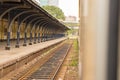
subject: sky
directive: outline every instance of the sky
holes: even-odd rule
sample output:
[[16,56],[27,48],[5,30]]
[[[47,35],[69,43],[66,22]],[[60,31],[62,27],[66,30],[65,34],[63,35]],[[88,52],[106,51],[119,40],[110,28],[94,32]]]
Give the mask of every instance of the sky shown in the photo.
[[62,10],[64,12],[65,16],[74,16],[78,17],[78,0],[59,0],[59,6]]

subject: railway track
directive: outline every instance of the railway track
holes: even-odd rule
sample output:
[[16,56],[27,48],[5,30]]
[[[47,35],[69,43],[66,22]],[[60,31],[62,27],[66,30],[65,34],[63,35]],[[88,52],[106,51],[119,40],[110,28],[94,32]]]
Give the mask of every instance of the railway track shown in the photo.
[[55,78],[62,64],[63,63],[66,56],[69,51],[70,48],[72,44],[73,43],[67,42],[65,44],[60,47],[55,52],[54,50],[54,55],[51,57],[42,65],[36,70],[37,66],[38,67],[36,63],[35,67],[32,68],[25,74],[18,79],[16,80],[55,80]]

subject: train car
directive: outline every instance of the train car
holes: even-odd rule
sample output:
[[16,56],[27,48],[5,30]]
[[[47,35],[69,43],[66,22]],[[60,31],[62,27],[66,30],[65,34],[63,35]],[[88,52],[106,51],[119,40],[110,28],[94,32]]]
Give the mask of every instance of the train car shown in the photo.
[[120,6],[119,0],[79,0],[79,7],[80,25],[80,52],[82,60],[81,62],[80,60],[80,64],[82,64],[82,71],[81,80],[120,80],[120,13],[119,4]]

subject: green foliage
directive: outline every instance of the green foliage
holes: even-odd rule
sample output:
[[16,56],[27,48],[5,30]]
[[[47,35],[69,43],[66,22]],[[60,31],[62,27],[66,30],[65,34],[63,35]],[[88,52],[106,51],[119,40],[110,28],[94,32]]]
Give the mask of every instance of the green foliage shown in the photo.
[[79,24],[77,23],[62,23],[65,24],[67,26],[73,27],[74,26],[79,26]]
[[71,33],[72,35],[73,30],[71,29],[67,31],[69,36]]
[[70,66],[78,66],[78,59],[73,59],[71,63],[70,62]]
[[75,42],[73,44],[74,50],[74,55],[72,55],[72,59],[70,65],[68,66],[78,66],[78,55],[79,57],[78,53],[79,55],[78,50],[78,43],[77,39],[73,41]]
[[47,6],[49,5],[41,7],[44,9],[53,16],[58,19],[60,19],[64,20],[65,18],[63,11],[59,8],[55,6]]
[[78,53],[79,48],[78,47],[78,40],[75,40],[74,43],[75,50],[76,52],[74,53]]
[[79,31],[76,29],[71,29],[67,31],[68,35],[72,34]]

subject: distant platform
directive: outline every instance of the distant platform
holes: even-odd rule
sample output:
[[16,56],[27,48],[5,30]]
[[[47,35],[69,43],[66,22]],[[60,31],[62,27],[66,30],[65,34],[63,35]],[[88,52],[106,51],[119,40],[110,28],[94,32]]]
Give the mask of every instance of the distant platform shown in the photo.
[[7,65],[11,64],[11,62],[19,60],[20,58],[28,55],[32,53],[34,53],[41,50],[50,46],[58,43],[68,38],[65,37],[63,38],[61,38],[57,39],[44,42],[31,45],[30,45],[26,47],[21,46],[20,48],[13,48],[10,50],[0,50],[0,67],[5,67],[3,66]]

